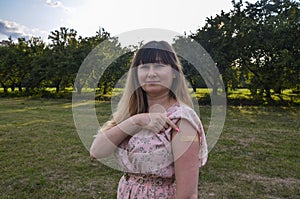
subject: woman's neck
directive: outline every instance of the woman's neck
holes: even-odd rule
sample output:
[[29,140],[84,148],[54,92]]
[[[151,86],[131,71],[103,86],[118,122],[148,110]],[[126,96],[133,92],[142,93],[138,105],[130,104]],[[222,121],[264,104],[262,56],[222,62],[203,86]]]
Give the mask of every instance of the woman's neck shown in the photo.
[[168,108],[176,102],[176,100],[175,100],[169,96],[169,93],[167,93],[165,94],[156,96],[150,95],[151,96],[147,95],[148,103],[149,108],[153,106],[154,105],[158,104],[164,107],[164,109],[167,109]]

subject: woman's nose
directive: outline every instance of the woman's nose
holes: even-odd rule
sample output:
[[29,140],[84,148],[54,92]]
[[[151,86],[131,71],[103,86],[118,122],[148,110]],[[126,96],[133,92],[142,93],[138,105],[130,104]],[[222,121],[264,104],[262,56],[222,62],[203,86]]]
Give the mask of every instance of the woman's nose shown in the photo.
[[150,68],[149,66],[148,75],[149,77],[153,77],[157,76],[156,71],[152,65]]

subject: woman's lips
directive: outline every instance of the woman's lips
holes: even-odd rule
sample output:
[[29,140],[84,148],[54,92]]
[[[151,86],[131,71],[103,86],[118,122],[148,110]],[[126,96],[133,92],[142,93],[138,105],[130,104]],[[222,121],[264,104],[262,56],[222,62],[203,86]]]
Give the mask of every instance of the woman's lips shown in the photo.
[[149,81],[145,82],[145,84],[157,84],[161,82],[159,81]]

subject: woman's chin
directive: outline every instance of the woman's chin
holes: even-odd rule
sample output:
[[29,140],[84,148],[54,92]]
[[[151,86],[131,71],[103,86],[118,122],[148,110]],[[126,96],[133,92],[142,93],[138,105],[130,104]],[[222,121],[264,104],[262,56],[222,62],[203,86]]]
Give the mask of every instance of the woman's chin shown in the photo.
[[166,92],[170,92],[168,91],[170,90],[165,87],[160,85],[150,85],[152,86],[147,86],[143,87],[143,90],[148,94],[162,94]]

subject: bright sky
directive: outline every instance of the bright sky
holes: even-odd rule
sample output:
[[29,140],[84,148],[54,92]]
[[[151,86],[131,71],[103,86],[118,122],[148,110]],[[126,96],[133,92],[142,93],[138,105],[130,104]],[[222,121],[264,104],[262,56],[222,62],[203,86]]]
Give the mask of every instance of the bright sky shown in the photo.
[[[41,37],[45,41],[52,30],[57,30],[61,27],[72,28],[76,30],[80,36],[87,37],[94,36],[99,27],[102,27],[113,36],[129,31],[144,28],[159,28],[174,31],[180,34],[194,32],[205,24],[205,18],[218,14],[223,10],[226,12],[233,8],[230,0],[62,0],[58,1],[54,0],[0,0],[0,40],[9,38],[8,36],[16,37],[25,36],[36,36]],[[256,0],[247,0],[250,2],[256,2]]]

